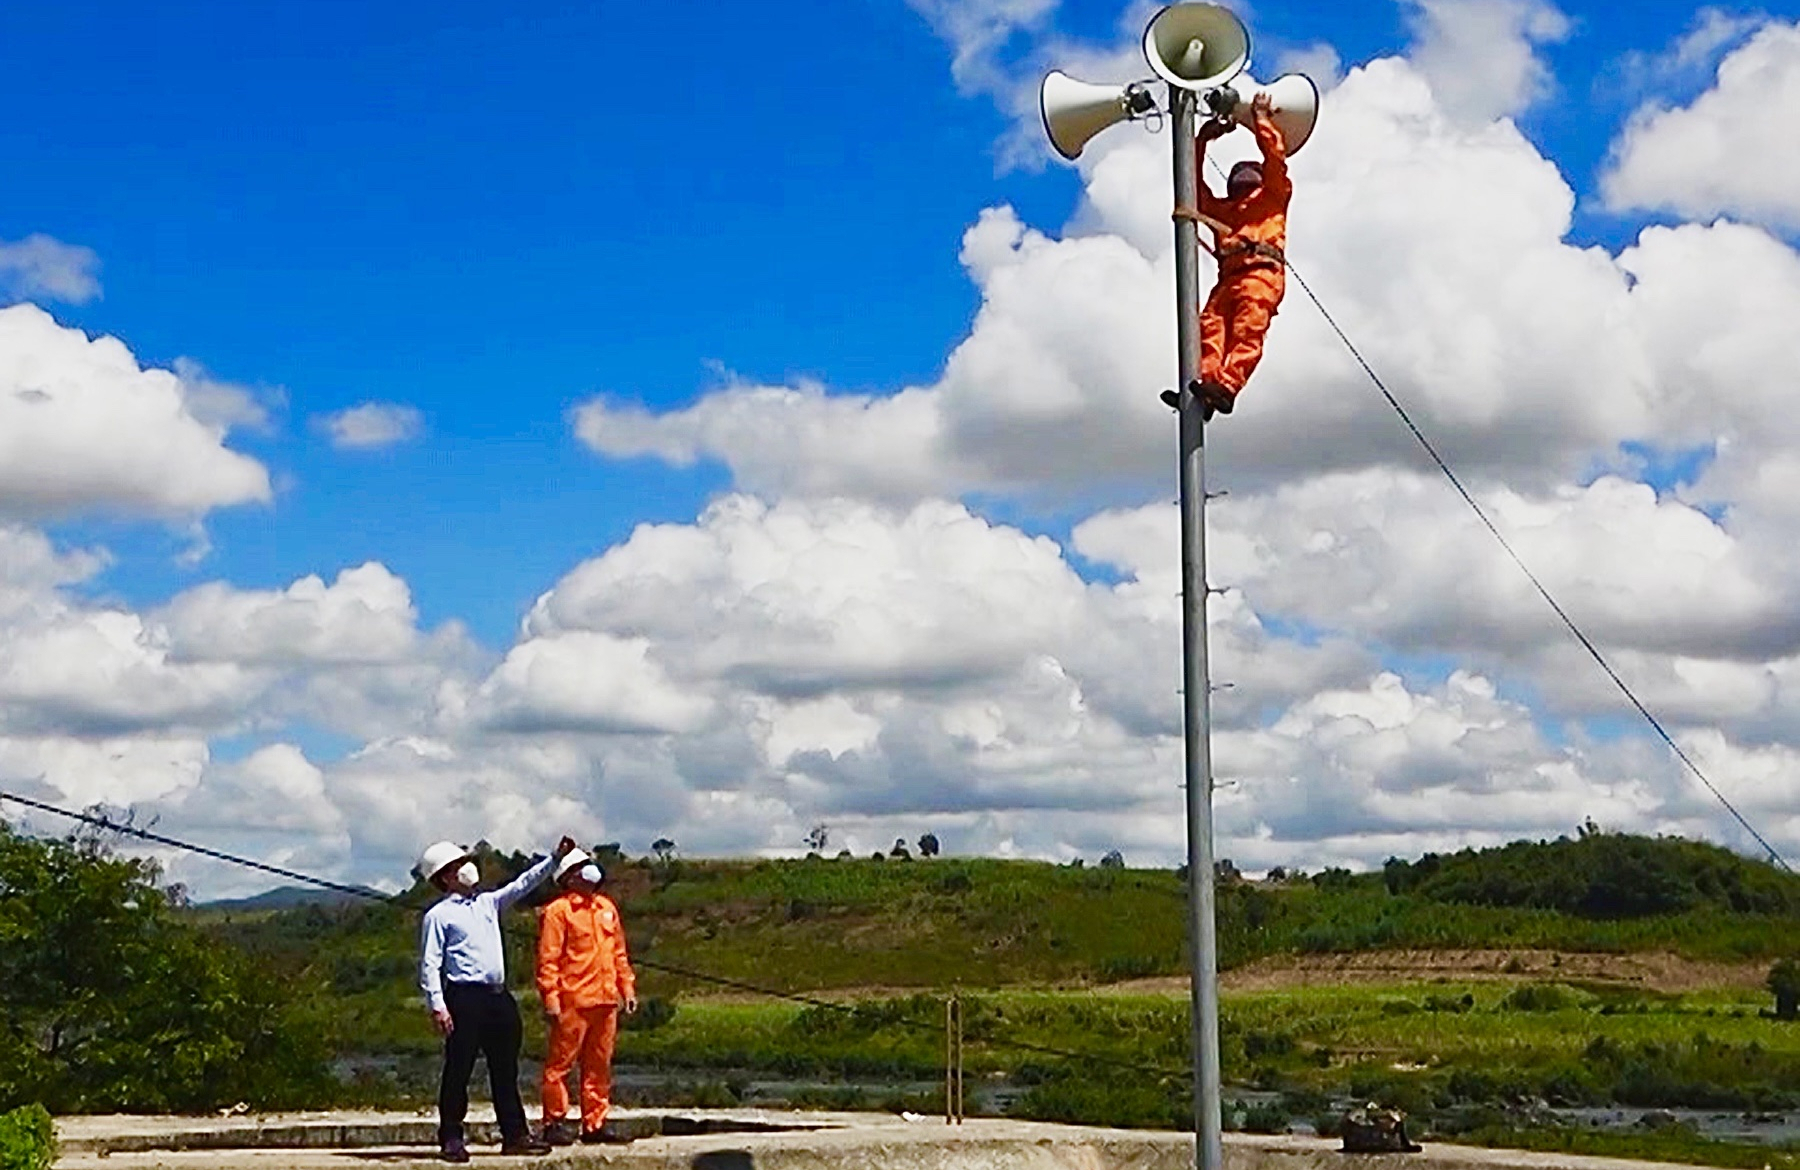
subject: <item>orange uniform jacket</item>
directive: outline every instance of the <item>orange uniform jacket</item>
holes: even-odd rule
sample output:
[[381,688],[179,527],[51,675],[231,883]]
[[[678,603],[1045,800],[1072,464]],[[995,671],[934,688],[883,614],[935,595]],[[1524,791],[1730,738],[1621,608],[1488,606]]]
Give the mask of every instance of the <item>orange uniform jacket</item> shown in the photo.
[[547,905],[543,913],[537,952],[536,982],[546,1011],[556,1015],[565,1010],[583,1010],[635,998],[635,976],[630,965],[621,919],[615,903],[604,895],[567,891]]
[[1256,243],[1284,250],[1286,241],[1286,217],[1293,190],[1285,159],[1285,147],[1279,130],[1271,118],[1257,117],[1251,126],[1262,155],[1262,181],[1258,190],[1242,202],[1216,197],[1203,181],[1199,186],[1199,210],[1231,228],[1232,234],[1215,242],[1222,256],[1220,267],[1222,277],[1258,264],[1281,266],[1278,262],[1242,248],[1243,243]]
[[[1285,291],[1284,251],[1287,211],[1292,192],[1281,133],[1270,118],[1259,114],[1251,125],[1262,154],[1262,180],[1258,188],[1242,200],[1219,199],[1201,182],[1198,209],[1231,230],[1215,239],[1219,278],[1200,315],[1200,380],[1217,385],[1235,399],[1262,357],[1265,336]],[[1203,154],[1204,143],[1197,143],[1196,151]]]

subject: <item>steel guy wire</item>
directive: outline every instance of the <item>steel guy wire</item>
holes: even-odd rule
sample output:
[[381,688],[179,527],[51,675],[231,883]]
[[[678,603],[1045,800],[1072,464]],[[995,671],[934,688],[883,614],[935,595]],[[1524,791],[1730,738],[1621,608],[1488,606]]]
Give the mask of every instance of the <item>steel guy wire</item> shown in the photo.
[[[1794,869],[1710,779],[1643,702],[1520,555],[1353,342],[1291,261],[1284,258],[1283,263],[1328,325],[1428,456],[1562,623],[1675,756],[1783,870],[1793,874]],[[1224,178],[1224,171],[1214,159],[1208,159],[1215,173]]]

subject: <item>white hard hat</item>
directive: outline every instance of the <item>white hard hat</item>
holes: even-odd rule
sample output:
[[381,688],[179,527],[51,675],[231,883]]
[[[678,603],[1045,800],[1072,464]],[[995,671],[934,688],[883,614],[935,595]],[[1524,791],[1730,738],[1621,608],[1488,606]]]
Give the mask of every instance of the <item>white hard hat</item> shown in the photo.
[[591,858],[581,849],[575,848],[562,858],[555,871],[555,880],[560,881],[568,874],[579,867],[590,862]]
[[440,841],[429,846],[423,852],[413,870],[420,879],[428,882],[447,867],[473,856],[470,851],[450,841]]

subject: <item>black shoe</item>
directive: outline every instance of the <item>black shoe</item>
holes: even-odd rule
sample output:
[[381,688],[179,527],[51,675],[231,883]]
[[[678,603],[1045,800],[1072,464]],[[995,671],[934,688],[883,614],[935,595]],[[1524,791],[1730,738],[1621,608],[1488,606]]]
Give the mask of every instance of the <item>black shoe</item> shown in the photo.
[[542,1132],[542,1141],[553,1147],[572,1145],[577,1139],[579,1132],[575,1123],[564,1118],[545,1123]]
[[1159,393],[1160,400],[1166,405],[1172,409],[1179,409],[1179,395],[1175,390],[1169,389],[1165,389]]
[[1236,392],[1221,383],[1215,382],[1203,382],[1197,380],[1189,383],[1188,390],[1204,403],[1206,416],[1209,420],[1214,413],[1230,415],[1235,407]]
[[599,1128],[582,1132],[579,1140],[585,1144],[627,1144],[632,1141],[631,1137],[623,1134],[609,1125],[603,1125]]
[[449,1163],[463,1164],[470,1162],[470,1155],[464,1142],[460,1137],[443,1141],[440,1148],[439,1159]]
[[527,1134],[520,1137],[504,1141],[500,1151],[501,1155],[516,1156],[538,1156],[550,1153],[552,1146],[543,1139]]
[[1210,422],[1215,412],[1214,397],[1207,389],[1214,384],[1194,380],[1189,382],[1187,388],[1190,395],[1197,401],[1201,403],[1203,422]]

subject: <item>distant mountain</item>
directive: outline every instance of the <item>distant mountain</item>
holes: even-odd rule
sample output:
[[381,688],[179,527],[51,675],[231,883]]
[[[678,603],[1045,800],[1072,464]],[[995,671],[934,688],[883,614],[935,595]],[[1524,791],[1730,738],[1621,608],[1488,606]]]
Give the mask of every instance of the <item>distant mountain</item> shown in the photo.
[[335,906],[360,902],[361,898],[347,893],[315,887],[295,886],[282,886],[249,897],[196,903],[194,908],[211,911],[283,910],[308,905]]

